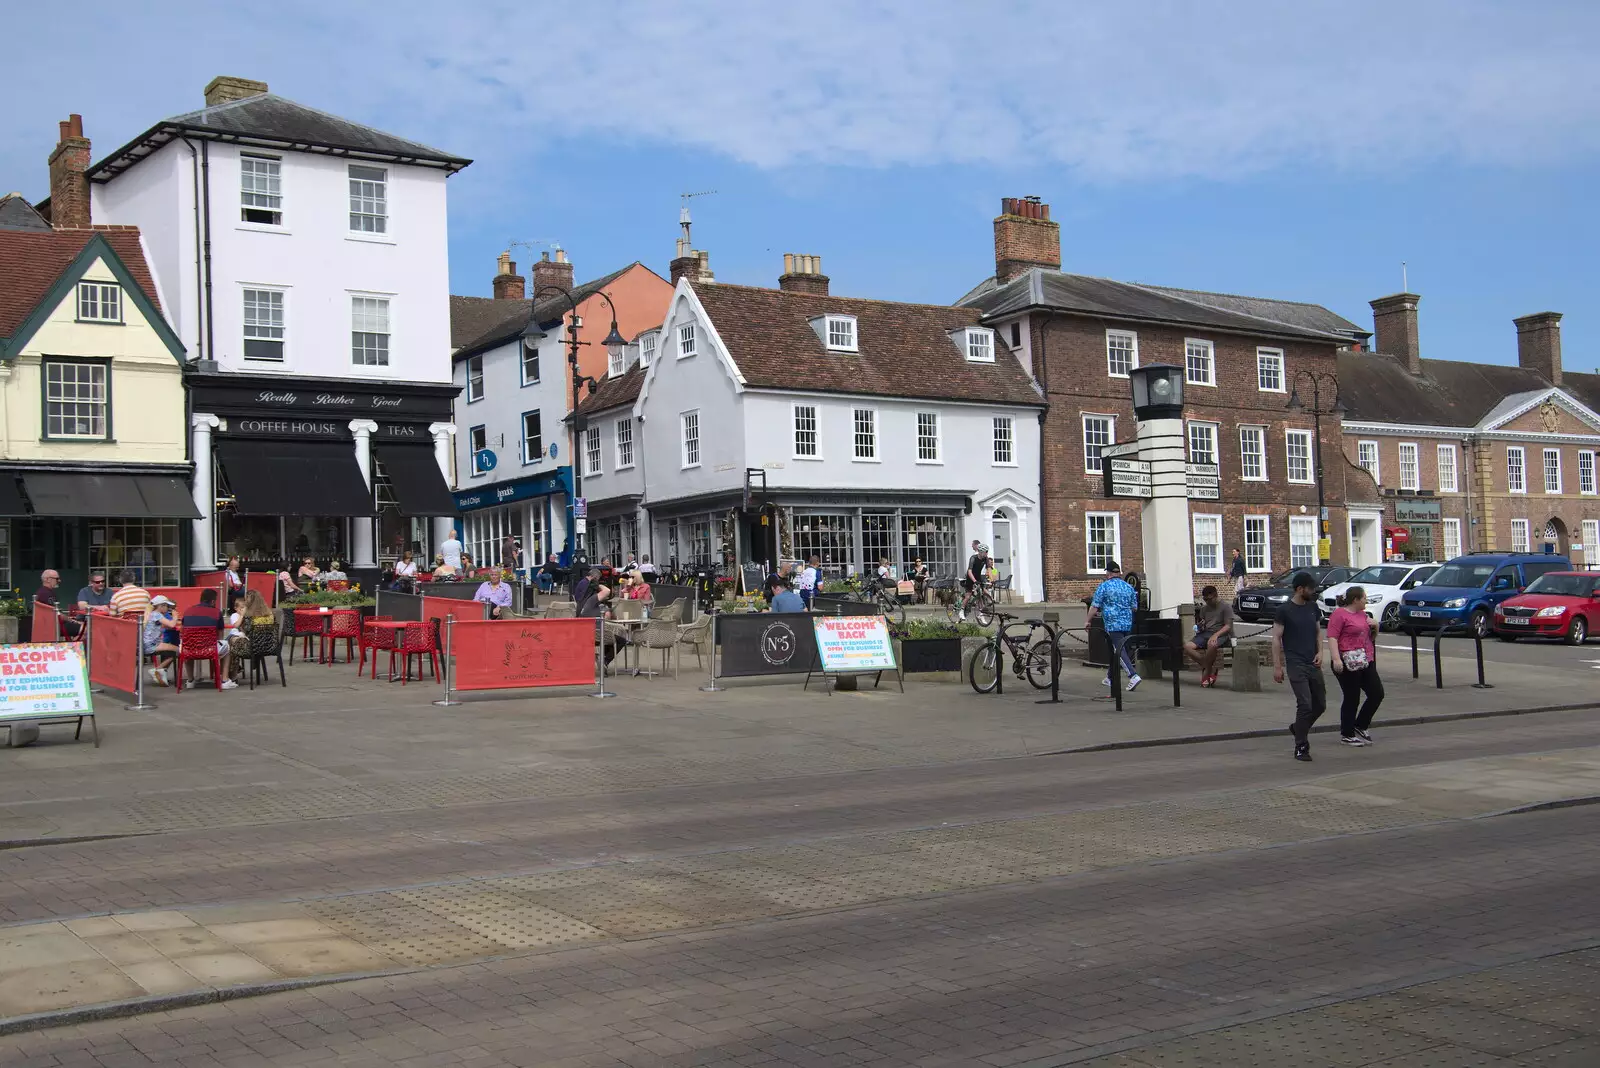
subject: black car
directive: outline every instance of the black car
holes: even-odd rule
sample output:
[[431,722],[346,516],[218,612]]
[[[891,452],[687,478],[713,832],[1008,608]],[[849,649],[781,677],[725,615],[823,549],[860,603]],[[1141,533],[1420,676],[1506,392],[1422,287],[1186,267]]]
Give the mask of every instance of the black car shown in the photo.
[[1271,577],[1264,586],[1247,588],[1238,595],[1235,602],[1235,615],[1242,620],[1252,622],[1268,622],[1273,621],[1277,607],[1293,596],[1293,589],[1289,584],[1294,576],[1303,572],[1309,574],[1316,580],[1318,591],[1330,586],[1348,581],[1356,569],[1344,566],[1316,565],[1291,569]]

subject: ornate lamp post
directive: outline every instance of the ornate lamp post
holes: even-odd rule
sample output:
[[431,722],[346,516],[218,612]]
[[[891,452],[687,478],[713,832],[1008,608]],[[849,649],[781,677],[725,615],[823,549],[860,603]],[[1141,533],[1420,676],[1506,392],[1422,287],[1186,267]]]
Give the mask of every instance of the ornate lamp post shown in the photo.
[[[578,500],[582,499],[582,467],[584,460],[581,443],[587,429],[586,421],[580,412],[580,389],[586,384],[591,394],[598,384],[598,378],[581,374],[578,367],[579,347],[587,343],[579,340],[578,333],[583,324],[578,308],[578,302],[567,288],[556,285],[547,285],[536,288],[529,302],[535,305],[541,294],[554,293],[564,298],[569,306],[571,318],[565,337],[572,391],[572,424],[571,463],[573,475],[573,508],[575,513]],[[618,355],[628,343],[618,330],[617,311],[613,302],[602,290],[592,294],[604,300],[611,313],[610,330],[603,343],[612,357]],[[574,517],[573,565],[575,569],[586,563],[584,522]],[[535,350],[540,342],[548,336],[530,314],[530,321],[522,336],[524,347]]]
[[[1330,372],[1314,372],[1302,369],[1297,371],[1293,379],[1291,393],[1286,409],[1291,412],[1301,413],[1307,410],[1298,393],[1298,385],[1303,380],[1310,382],[1312,398],[1310,409],[1314,422],[1315,474],[1318,504],[1318,562],[1323,565],[1330,564],[1331,543],[1328,512],[1325,502],[1325,492],[1323,454],[1320,420],[1323,414],[1333,415],[1341,421],[1348,410],[1340,398],[1337,376]],[[1330,407],[1324,408],[1320,396],[1320,390],[1325,384],[1334,396]],[[1324,552],[1324,546],[1330,547],[1328,552]]]

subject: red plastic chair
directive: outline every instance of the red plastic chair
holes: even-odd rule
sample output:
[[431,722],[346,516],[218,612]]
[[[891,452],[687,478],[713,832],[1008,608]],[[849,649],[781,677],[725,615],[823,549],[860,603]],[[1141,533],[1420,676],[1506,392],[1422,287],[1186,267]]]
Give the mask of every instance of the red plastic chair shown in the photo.
[[362,617],[358,647],[359,651],[358,675],[365,672],[367,656],[370,650],[373,660],[372,674],[375,679],[377,651],[392,650],[395,646],[395,632],[390,628],[375,628],[369,625],[376,622],[392,622],[392,616],[382,615]]
[[313,638],[320,640],[323,633],[323,621],[324,617],[321,613],[293,610],[291,614],[290,649],[290,663],[294,663],[294,648],[297,643],[294,639],[300,639],[303,644],[302,659],[309,660],[311,656]]
[[434,627],[431,622],[408,622],[401,632],[397,647],[391,651],[390,666],[390,676],[394,675],[394,657],[397,652],[402,657],[402,686],[409,680],[410,661],[413,656],[417,657],[419,680],[424,679],[422,657],[426,656],[431,661],[436,683],[442,682]]
[[174,674],[174,684],[177,692],[183,691],[184,665],[189,662],[205,661],[210,663],[212,678],[216,689],[221,690],[222,682],[218,644],[218,629],[213,627],[186,627],[181,632],[178,659]]
[[330,580],[325,584],[325,588],[331,592],[343,592],[349,590],[349,584],[348,580]]
[[328,657],[331,664],[336,657],[337,643],[341,640],[346,641],[347,664],[353,661],[356,647],[363,642],[362,619],[359,609],[333,610],[330,623]]

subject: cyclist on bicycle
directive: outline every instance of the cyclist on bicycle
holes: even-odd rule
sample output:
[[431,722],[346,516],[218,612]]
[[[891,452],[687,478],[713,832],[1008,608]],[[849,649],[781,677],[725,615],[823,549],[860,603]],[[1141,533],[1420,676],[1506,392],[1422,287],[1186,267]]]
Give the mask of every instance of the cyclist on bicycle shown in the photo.
[[987,587],[990,563],[989,558],[989,550],[987,546],[974,541],[974,555],[970,558],[962,584],[965,591],[957,618],[964,621],[966,609],[980,592]]

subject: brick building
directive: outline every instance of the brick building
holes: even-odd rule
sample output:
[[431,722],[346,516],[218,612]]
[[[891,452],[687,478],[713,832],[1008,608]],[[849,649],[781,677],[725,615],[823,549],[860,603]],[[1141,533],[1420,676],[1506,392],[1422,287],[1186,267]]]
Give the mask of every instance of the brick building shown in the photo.
[[[1347,469],[1340,451],[1337,419],[1325,415],[1319,451],[1306,373],[1323,376],[1320,398],[1325,412],[1333,406],[1332,384],[1344,347],[1363,344],[1369,333],[1321,306],[1125,283],[1061,272],[1060,226],[1049,218],[1048,204],[1008,198],[994,222],[996,272],[958,302],[982,310],[984,321],[1042,386],[1050,406],[1043,426],[1042,501],[1044,580],[1051,600],[1079,596],[1103,578],[1104,561],[1115,558],[1127,569],[1144,570],[1139,501],[1104,497],[1100,448],[1136,436],[1127,370],[1143,363],[1169,363],[1187,368],[1185,413],[1191,461],[1220,464],[1220,500],[1190,500],[1196,586],[1224,579],[1235,546],[1244,551],[1253,577],[1316,561],[1318,533],[1317,453],[1321,454],[1333,560],[1345,561],[1349,528],[1343,510]],[[1297,384],[1306,412],[1287,410]]]
[[1440,559],[1475,550],[1551,551],[1568,555],[1580,566],[1600,567],[1600,472],[1600,375],[1563,372],[1558,313],[1545,312],[1516,319],[1518,362],[1515,367],[1421,358],[1417,295],[1398,294],[1373,301],[1376,352],[1342,351],[1338,360],[1342,393],[1349,410],[1343,424],[1343,450],[1348,461],[1346,499],[1353,535],[1367,554],[1380,551],[1417,559]]

